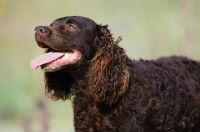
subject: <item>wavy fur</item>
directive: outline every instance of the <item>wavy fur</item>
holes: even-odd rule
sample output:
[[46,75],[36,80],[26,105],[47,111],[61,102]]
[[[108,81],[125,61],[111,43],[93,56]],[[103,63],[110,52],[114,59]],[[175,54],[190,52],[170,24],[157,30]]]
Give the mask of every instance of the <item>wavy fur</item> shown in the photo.
[[45,92],[48,97],[54,100],[58,100],[60,99],[64,100],[69,99],[73,96],[74,92],[73,91],[74,80],[69,74],[62,72],[56,71],[58,72],[44,72],[45,80]]
[[127,60],[128,58],[124,51],[125,50],[117,45],[121,40],[121,38],[120,38],[115,42],[114,43],[114,39],[111,34],[107,27],[109,26],[105,25],[105,26],[98,25],[97,29],[98,29],[99,36],[100,42],[101,42],[103,46],[101,48],[90,62],[90,66],[89,71],[87,76],[88,76],[90,83],[89,89],[91,90],[96,101],[105,103],[106,104],[111,104],[117,101],[118,98],[125,93],[128,87],[129,79],[129,74],[127,64]]
[[[54,72],[45,72],[45,89],[47,96],[55,100],[65,100],[73,97],[74,125],[76,132],[200,132],[200,62],[179,56],[163,57],[156,60],[133,60],[129,59],[124,50],[117,44],[121,41],[120,37],[115,41],[107,25],[101,25],[97,24],[92,20],[88,18],[76,16],[66,17],[55,20],[50,28],[46,27],[42,27],[47,32],[41,33],[40,26],[36,28],[36,40],[40,46],[55,47],[55,49],[48,48],[48,51],[56,51],[58,48],[61,52],[72,48],[81,52],[81,59],[75,63],[65,65],[59,69],[50,69]],[[64,28],[69,24],[73,24],[76,28],[72,31]]]

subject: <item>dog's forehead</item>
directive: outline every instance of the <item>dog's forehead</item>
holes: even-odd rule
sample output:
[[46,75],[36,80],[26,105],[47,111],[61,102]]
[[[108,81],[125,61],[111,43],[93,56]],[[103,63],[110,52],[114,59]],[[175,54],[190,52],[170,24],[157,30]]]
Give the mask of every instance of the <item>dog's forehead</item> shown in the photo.
[[52,24],[56,24],[64,22],[67,17],[63,17],[61,18],[60,18],[53,20]]
[[52,24],[59,24],[65,22],[75,22],[85,24],[95,24],[95,22],[89,18],[85,17],[77,16],[67,16],[65,17],[59,18],[53,21]]

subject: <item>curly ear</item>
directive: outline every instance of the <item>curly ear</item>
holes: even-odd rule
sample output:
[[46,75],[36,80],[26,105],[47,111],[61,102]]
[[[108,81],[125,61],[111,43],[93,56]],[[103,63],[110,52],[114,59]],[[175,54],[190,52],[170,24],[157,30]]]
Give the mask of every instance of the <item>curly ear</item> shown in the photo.
[[110,105],[118,100],[118,98],[126,92],[129,82],[129,74],[127,64],[127,60],[128,58],[123,49],[116,44],[122,39],[120,38],[115,42],[114,43],[114,39],[111,34],[106,25],[105,26],[97,25],[98,35],[99,40],[100,40],[102,45],[98,52],[97,52],[95,56],[90,62],[90,66],[89,70],[88,75],[90,82],[90,89],[96,101],[101,103],[110,104]]
[[74,80],[71,76],[66,73],[57,71],[58,72],[46,72],[44,73],[45,79],[45,92],[48,97],[54,100],[55,100],[63,99],[61,100],[71,99],[69,98],[73,95],[73,91],[72,86],[74,84]]

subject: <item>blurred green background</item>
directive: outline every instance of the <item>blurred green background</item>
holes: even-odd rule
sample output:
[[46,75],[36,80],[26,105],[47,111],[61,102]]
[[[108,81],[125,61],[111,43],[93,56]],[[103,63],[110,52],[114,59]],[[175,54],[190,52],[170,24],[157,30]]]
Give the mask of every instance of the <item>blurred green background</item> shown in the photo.
[[65,102],[61,101],[54,102],[47,98],[44,93],[43,73],[40,69],[32,70],[29,65],[31,59],[39,55],[44,51],[36,45],[34,38],[34,28],[39,25],[49,25],[54,19],[65,16],[78,15],[89,17],[100,24],[108,24],[115,38],[122,35],[123,41],[119,44],[126,49],[128,55],[133,59],[155,59],[161,56],[178,55],[183,55],[200,61],[200,0],[111,0],[37,0],[0,0],[0,132],[73,132],[73,119],[72,106],[70,101]]

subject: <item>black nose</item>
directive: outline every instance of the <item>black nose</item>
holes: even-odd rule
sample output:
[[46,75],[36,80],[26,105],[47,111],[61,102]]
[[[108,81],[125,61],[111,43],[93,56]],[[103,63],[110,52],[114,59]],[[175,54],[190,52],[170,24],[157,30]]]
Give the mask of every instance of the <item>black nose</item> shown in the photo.
[[33,30],[35,31],[41,35],[45,34],[49,32],[49,29],[47,27],[43,26],[38,26]]

